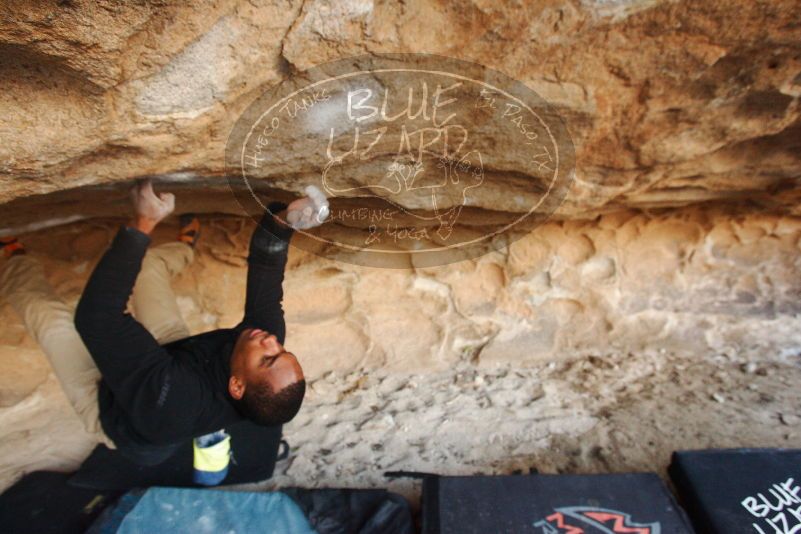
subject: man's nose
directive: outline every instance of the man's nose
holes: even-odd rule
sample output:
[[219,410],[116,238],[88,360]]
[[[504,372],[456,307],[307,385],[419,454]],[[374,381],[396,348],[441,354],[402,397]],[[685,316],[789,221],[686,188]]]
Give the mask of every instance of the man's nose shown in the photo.
[[271,334],[262,339],[262,343],[263,345],[268,346],[280,346],[280,345],[277,340],[277,338],[275,334]]

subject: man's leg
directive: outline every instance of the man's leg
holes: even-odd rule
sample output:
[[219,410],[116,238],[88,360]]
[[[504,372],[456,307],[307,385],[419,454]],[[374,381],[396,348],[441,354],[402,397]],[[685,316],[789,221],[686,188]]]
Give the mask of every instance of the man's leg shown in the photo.
[[0,278],[0,296],[6,299],[20,316],[30,335],[38,342],[49,361],[64,392],[88,432],[95,435],[98,440],[114,449],[114,444],[105,434],[100,426],[97,393],[100,373],[74,326],[74,312],[53,291],[46,279],[41,263],[26,254],[9,257]]
[[191,246],[182,242],[175,242],[160,245],[149,250],[145,256],[133,290],[133,303],[134,313],[138,321],[142,323],[160,344],[164,344],[188,337],[191,333],[183,320],[170,282],[172,277],[182,271],[194,259],[194,252]]

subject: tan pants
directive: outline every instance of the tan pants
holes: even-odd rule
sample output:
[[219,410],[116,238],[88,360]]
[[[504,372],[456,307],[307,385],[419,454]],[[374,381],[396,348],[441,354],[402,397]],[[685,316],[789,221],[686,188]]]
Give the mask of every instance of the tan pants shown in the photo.
[[[43,267],[37,259],[27,255],[18,255],[8,259],[0,280],[0,296],[10,303],[22,319],[29,333],[39,344],[47,357],[64,392],[88,432],[111,448],[115,448],[111,439],[106,436],[100,425],[97,398],[98,382],[101,375],[74,326],[74,312],[54,292],[45,277]],[[149,249],[145,257],[132,294],[134,315],[151,333],[160,344],[187,337],[191,334],[181,317],[169,279],[181,271],[193,260],[194,250],[185,243],[176,242],[165,244]]]

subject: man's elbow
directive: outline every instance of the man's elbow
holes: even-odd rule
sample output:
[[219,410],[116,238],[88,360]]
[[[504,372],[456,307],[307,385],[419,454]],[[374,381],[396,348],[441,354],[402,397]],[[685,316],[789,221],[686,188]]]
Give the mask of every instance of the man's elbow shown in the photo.
[[76,308],[74,318],[74,325],[77,331],[82,338],[92,335],[103,322],[108,319],[108,314],[101,311],[95,307],[86,299],[82,297],[79,302]]

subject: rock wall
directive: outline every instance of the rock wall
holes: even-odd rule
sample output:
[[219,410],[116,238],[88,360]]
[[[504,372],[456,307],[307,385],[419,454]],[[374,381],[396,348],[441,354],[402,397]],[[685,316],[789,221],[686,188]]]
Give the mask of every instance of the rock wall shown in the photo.
[[[395,269],[364,267],[317,256],[298,247],[292,247],[285,282],[286,346],[298,355],[311,381],[333,371],[339,373],[385,369],[389,372],[438,372],[462,363],[487,368],[536,365],[576,359],[598,351],[627,352],[658,350],[700,358],[723,357],[736,362],[763,361],[792,362],[801,351],[801,255],[801,220],[792,217],[754,214],[741,216],[731,210],[689,208],[649,213],[627,211],[601,216],[591,221],[550,222],[519,238],[507,249],[470,260],[438,267],[414,267]],[[245,287],[245,258],[253,221],[237,218],[204,218],[203,238],[195,264],[173,281],[184,316],[194,333],[236,324],[241,318]],[[25,239],[30,251],[45,261],[59,294],[75,303],[90,271],[112,238],[116,226],[103,223],[75,223],[45,232],[34,232]],[[5,306],[3,345],[14,351],[25,339],[23,326],[9,306]],[[173,239],[177,228],[170,224],[156,232],[156,242]]]
[[659,214],[622,212],[585,222],[551,222],[515,241],[507,251],[489,253],[481,258],[440,267],[400,270],[356,268],[306,255],[307,261],[298,257],[286,283],[287,341],[299,355],[307,355],[304,364],[313,378],[329,370],[346,371],[382,367],[402,371],[443,370],[459,362],[472,362],[481,366],[528,365],[571,359],[599,350],[630,351],[657,349],[692,355],[721,355],[740,361],[773,359],[787,361],[801,353],[799,252],[801,221],[792,217],[738,216],[719,210],[687,209]]
[[[178,211],[242,214],[226,187],[223,147],[236,117],[258,94],[285,77],[324,61],[356,54],[414,50],[480,62],[511,75],[544,96],[562,115],[576,147],[576,177],[567,199],[551,221],[505,247],[474,260],[426,270],[403,256],[397,272],[354,268],[304,253],[286,283],[290,337],[300,353],[326,351],[312,366],[349,369],[363,364],[436,369],[462,359],[488,363],[544,361],[594,347],[674,347],[689,351],[793,353],[799,345],[795,319],[798,290],[798,179],[801,174],[801,33],[796,2],[566,1],[512,3],[414,1],[398,4],[362,0],[318,1],[199,3],[40,2],[32,5],[5,2],[0,21],[0,69],[6,88],[0,96],[0,203],[0,232],[24,232],[83,219],[118,216],[127,210],[126,189],[134,177],[155,175],[179,196]],[[237,299],[221,301],[209,294],[190,299],[197,312],[222,325],[238,312]],[[304,175],[304,154],[296,150],[283,156],[297,162],[294,179],[265,180],[269,193],[284,199],[296,194]],[[461,221],[467,225],[504,208],[502,186]],[[241,267],[242,235],[236,234],[240,249],[223,253]]]
[[[646,0],[564,0],[525,2],[448,2],[417,0],[401,3],[348,0],[121,3],[71,0],[29,3],[3,2],[0,20],[0,77],[5,81],[0,101],[0,202],[92,184],[104,184],[149,174],[212,177],[224,173],[223,146],[236,118],[256,96],[290,74],[328,60],[364,53],[409,51],[435,53],[485,64],[527,84],[558,108],[576,145],[576,185],[560,212],[571,217],[622,207],[680,206],[703,201],[749,201],[771,211],[796,212],[800,130],[798,97],[801,92],[801,41],[797,2],[792,0],[703,2]],[[304,154],[293,150],[284,155],[304,162]],[[284,181],[281,188],[295,192],[299,189]]]

